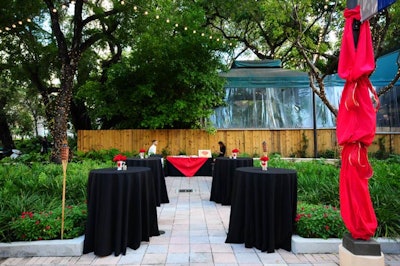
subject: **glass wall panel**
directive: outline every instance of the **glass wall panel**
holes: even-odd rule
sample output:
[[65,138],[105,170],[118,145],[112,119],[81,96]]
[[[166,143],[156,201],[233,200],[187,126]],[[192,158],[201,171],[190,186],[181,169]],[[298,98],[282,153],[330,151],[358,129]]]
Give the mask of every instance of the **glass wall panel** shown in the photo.
[[[313,128],[313,109],[312,92],[310,88],[226,88],[225,106],[217,108],[211,117],[211,121],[216,128],[254,128],[277,129]],[[380,108],[377,113],[377,132],[400,132],[400,86],[396,86],[387,93],[380,97]],[[317,95],[315,98],[316,114],[316,128],[336,128],[336,118],[320,99]],[[326,87],[326,92],[329,102],[338,108],[343,87],[341,86]]]
[[[216,128],[264,128],[271,129],[304,128],[313,128],[313,104],[311,90],[310,88],[226,88],[226,99],[225,97],[226,106],[217,108],[211,118],[212,122]],[[335,118],[318,97],[316,97],[316,105],[317,127],[328,128],[335,127]],[[339,94],[332,88],[332,94],[330,97],[335,103]]]
[[377,113],[377,132],[400,132],[400,86],[396,86],[388,92],[380,97],[380,107]]

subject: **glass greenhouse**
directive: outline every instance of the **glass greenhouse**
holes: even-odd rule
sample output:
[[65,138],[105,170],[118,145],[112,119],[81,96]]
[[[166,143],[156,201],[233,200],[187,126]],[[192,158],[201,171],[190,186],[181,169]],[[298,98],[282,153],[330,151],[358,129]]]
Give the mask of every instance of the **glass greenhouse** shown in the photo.
[[[335,117],[316,95],[314,99],[307,73],[298,71],[283,69],[280,60],[265,60],[263,61],[235,61],[229,71],[220,75],[228,79],[225,88],[226,92],[225,99],[226,105],[217,108],[211,117],[211,121],[217,129],[258,129],[262,128],[269,129],[309,129],[313,128],[314,109],[317,128],[335,128],[336,124]],[[400,125],[400,82],[397,82],[397,87],[380,97],[381,107],[377,115],[377,121],[378,131],[399,131]],[[399,51],[381,57],[377,62],[377,67],[371,78],[371,82],[378,90],[390,83],[397,71],[397,66],[396,62]],[[339,103],[344,81],[336,75],[332,75],[325,80],[327,98],[337,108]]]

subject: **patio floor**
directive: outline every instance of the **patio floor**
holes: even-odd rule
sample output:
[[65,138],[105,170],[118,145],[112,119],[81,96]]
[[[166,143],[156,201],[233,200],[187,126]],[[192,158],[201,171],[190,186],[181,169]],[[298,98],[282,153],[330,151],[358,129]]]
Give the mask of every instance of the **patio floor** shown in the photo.
[[[166,177],[166,181],[170,203],[164,204],[157,208],[159,229],[166,233],[156,237],[151,237],[150,242],[143,242],[138,250],[128,249],[126,255],[99,257],[91,253],[76,257],[38,257],[16,258],[0,258],[0,265],[295,265],[299,266],[312,265],[339,265],[339,254],[296,254],[280,249],[273,253],[261,252],[254,248],[248,249],[242,244],[225,244],[229,224],[230,206],[225,206],[209,201],[212,177],[197,176],[192,178],[180,177]],[[385,254],[385,266],[400,266],[400,255]],[[192,189],[194,192],[179,192],[180,189]]]

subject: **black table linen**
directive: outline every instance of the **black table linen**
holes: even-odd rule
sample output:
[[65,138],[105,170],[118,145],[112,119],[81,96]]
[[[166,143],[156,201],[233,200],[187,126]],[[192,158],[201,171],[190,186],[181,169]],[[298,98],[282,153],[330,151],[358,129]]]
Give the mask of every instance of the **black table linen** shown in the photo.
[[125,161],[128,167],[135,167],[139,166],[152,168],[153,175],[155,188],[156,203],[158,207],[162,203],[169,203],[168,193],[166,187],[164,170],[162,165],[161,158],[157,157],[150,157],[142,159],[138,158],[129,158]]
[[266,171],[261,170],[261,167],[243,167],[236,169],[232,193],[231,210],[229,228],[226,243],[244,243],[246,248],[255,247],[263,252],[273,253],[275,249],[282,248],[291,252],[291,238],[294,230],[297,202],[297,173],[293,170],[277,168],[270,168]]
[[139,249],[141,241],[149,241],[149,237],[159,235],[157,219],[157,210],[154,189],[154,184],[151,169],[147,167],[132,167],[127,170],[119,171],[115,168],[90,170],[87,191],[87,199],[88,213],[85,234],[83,253],[94,252],[95,255],[102,256],[107,256],[113,253],[117,256],[122,253],[125,256],[127,247],[134,249]]
[[219,157],[215,159],[211,191],[210,200],[223,205],[231,205],[231,199],[233,183],[233,180],[236,168],[241,167],[249,167],[253,166],[253,159],[249,158],[239,157],[235,159],[231,159],[227,157]]

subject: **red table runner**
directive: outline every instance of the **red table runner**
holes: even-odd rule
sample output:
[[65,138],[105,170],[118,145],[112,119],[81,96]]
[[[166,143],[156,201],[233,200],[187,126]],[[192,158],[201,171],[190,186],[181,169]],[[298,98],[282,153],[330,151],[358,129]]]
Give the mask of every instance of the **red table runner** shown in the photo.
[[187,177],[191,177],[195,175],[195,174],[203,165],[208,159],[209,158],[196,157],[192,157],[172,156],[168,156],[166,159],[176,168],[184,175]]

